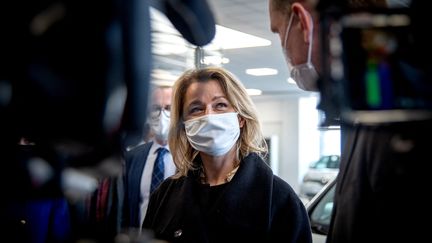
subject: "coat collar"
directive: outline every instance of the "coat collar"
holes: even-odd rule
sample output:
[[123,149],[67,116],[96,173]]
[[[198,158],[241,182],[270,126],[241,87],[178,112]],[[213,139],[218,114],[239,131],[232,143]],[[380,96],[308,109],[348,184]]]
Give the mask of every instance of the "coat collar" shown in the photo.
[[[245,224],[250,224],[251,217],[243,217],[258,208],[263,207],[270,208],[272,192],[273,173],[269,166],[256,154],[248,154],[241,162],[239,169],[230,182],[226,186],[220,197],[209,213],[223,212],[225,219],[233,222],[238,221],[238,223]],[[200,184],[199,172],[195,171],[190,172],[188,176],[185,180],[184,188],[185,192],[180,195],[193,195],[199,186],[204,186]],[[192,212],[199,207],[197,199],[191,200],[183,198],[183,212]],[[258,228],[267,223],[265,219],[269,217],[268,212],[260,211],[255,214],[256,224]],[[196,211],[198,216],[200,211]],[[246,222],[239,222],[243,220]]]

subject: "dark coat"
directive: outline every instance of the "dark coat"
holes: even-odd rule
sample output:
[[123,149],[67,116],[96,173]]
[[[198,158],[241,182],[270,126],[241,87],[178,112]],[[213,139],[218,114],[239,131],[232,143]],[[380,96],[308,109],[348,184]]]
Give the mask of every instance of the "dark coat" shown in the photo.
[[424,206],[421,198],[429,192],[432,184],[430,179],[432,170],[431,155],[432,121],[417,121],[404,123],[386,124],[377,126],[347,125],[343,126],[344,149],[342,153],[340,170],[336,187],[332,223],[327,242],[334,243],[393,242],[423,242],[427,241],[430,223],[420,223],[427,222],[431,217],[429,206]]
[[143,144],[136,147],[132,150],[126,153],[125,158],[124,190],[123,213],[124,219],[123,217],[122,227],[130,227],[135,228],[140,226],[139,218],[140,212],[141,191],[140,187],[141,183],[141,179],[148,155],[153,142],[150,142]]
[[170,242],[288,242],[299,243],[312,241],[309,220],[303,204],[291,187],[280,178],[274,175],[271,170],[260,157],[255,154],[251,154],[242,161],[238,170],[234,177],[224,188],[220,195],[214,202],[213,206],[204,210],[200,205],[203,195],[198,193],[204,185],[200,184],[197,173],[190,172],[187,177],[177,179],[168,178],[151,197],[143,228],[154,230],[156,238],[166,240]]

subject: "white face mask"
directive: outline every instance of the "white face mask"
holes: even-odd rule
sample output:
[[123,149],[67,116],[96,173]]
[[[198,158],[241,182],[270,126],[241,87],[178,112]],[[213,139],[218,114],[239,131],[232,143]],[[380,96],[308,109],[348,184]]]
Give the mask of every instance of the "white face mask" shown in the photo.
[[197,150],[213,156],[220,156],[225,154],[233,147],[240,135],[240,130],[238,116],[234,111],[229,113],[212,114],[192,119],[184,122],[187,137],[192,147]]
[[288,38],[288,34],[291,28],[292,21],[293,19],[294,13],[292,13],[289,21],[285,35],[285,38],[283,43],[283,47],[284,55],[290,71],[290,75],[293,80],[297,83],[298,87],[304,90],[309,91],[318,91],[317,84],[318,75],[311,60],[312,47],[313,35],[313,22],[311,17],[311,30],[309,34],[309,43],[307,61],[306,63],[296,65],[292,65],[291,59],[290,59],[286,49],[286,45]]
[[150,125],[153,132],[157,139],[164,141],[167,141],[168,137],[169,128],[170,122],[170,118],[167,114],[166,115],[167,111],[163,110],[157,118],[150,118]]

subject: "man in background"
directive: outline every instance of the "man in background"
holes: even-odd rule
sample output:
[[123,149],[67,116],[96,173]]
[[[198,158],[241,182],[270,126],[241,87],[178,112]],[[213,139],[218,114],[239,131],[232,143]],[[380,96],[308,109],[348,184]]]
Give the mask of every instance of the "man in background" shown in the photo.
[[[125,164],[124,185],[125,189],[123,227],[126,228],[139,228],[140,230],[146,212],[150,195],[162,180],[174,174],[176,170],[167,143],[170,120],[171,97],[172,91],[171,87],[160,86],[154,88],[152,92],[150,110],[148,122],[150,129],[151,138],[149,142],[143,143],[126,152],[125,157]],[[160,164],[161,160],[164,163]]]

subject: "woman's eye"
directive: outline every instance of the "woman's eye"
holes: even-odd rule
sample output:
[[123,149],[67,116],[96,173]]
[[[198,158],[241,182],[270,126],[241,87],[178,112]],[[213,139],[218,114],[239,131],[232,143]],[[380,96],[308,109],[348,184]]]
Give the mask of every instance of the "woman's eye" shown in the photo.
[[216,105],[216,109],[217,107],[219,109],[228,107],[229,106],[225,103],[217,103]]
[[193,114],[197,113],[201,111],[201,108],[198,107],[194,107],[189,110],[189,114]]

